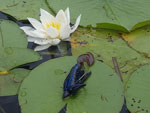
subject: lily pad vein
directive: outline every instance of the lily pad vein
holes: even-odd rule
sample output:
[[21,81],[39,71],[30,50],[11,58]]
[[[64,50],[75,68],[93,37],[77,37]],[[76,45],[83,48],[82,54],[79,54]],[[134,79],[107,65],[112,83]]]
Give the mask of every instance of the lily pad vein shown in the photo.
[[[121,25],[121,24],[119,20],[112,9],[108,1],[106,0],[105,1],[105,3],[111,13],[114,17],[114,18],[117,22],[117,23]],[[107,12],[108,12],[106,9],[104,10]],[[113,18],[112,17],[112,19],[113,19]]]
[[3,34],[2,35],[1,25],[0,27],[0,31],[1,39],[2,43],[1,41],[2,47],[4,47]]

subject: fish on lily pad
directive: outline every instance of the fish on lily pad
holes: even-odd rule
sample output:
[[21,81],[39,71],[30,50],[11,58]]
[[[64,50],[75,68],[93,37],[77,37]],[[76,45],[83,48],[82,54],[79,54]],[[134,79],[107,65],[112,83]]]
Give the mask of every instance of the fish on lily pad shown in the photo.
[[40,46],[35,47],[34,51],[40,51],[48,48],[53,45],[57,45],[61,42],[59,41],[69,41],[70,39],[70,34],[74,32],[77,28],[80,22],[81,16],[81,15],[78,16],[76,20],[76,23],[72,26],[70,26],[70,12],[68,7],[65,11],[61,10],[59,10],[56,16],[57,17],[55,17],[48,12],[43,9],[40,9],[40,21],[37,20],[33,18],[28,18],[29,22],[31,23],[33,27],[25,26],[21,27],[21,28],[28,36],[28,42],[33,42],[39,45]]

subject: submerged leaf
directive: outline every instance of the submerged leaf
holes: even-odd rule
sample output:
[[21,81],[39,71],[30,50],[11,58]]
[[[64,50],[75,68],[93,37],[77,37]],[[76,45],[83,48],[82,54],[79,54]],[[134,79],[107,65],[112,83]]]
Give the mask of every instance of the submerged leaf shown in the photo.
[[68,98],[63,100],[62,98],[63,94],[63,84],[66,77],[71,68],[76,62],[77,58],[73,57],[61,57],[63,58],[59,58],[51,60],[42,64],[33,70],[30,74],[24,81],[21,86],[20,92],[19,95],[19,101],[21,108],[22,113],[54,113],[58,113],[64,106],[67,102],[67,113],[84,113],[82,112],[91,113],[104,113],[119,113],[122,107],[124,98],[123,95],[123,89],[122,84],[119,78],[114,72],[111,68],[104,64],[97,61],[95,63],[90,69],[92,72],[92,74],[85,83],[86,83],[86,86],[78,91],[77,94]]
[[29,74],[30,70],[28,70],[19,68],[17,69],[12,70],[6,75],[0,75],[0,96],[5,96],[16,95],[18,92],[18,88],[19,90],[20,85],[25,77]]

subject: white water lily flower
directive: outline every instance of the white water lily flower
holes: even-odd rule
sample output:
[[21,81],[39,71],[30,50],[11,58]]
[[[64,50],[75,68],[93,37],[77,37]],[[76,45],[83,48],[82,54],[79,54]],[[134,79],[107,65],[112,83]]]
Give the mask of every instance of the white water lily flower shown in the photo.
[[71,27],[70,24],[70,15],[69,8],[67,8],[65,12],[63,10],[59,10],[59,11],[55,17],[43,9],[40,9],[40,14],[41,12],[40,19],[41,23],[37,20],[33,18],[28,18],[29,22],[31,23],[34,28],[28,26],[24,26],[20,28],[28,35],[28,40],[29,42],[33,42],[40,45],[41,46],[38,46],[33,50],[38,51],[43,50],[49,48],[50,46],[60,44],[58,43],[62,40],[65,41],[69,41],[70,37],[70,34],[74,32],[77,28],[80,22],[81,15],[79,15],[74,26]]

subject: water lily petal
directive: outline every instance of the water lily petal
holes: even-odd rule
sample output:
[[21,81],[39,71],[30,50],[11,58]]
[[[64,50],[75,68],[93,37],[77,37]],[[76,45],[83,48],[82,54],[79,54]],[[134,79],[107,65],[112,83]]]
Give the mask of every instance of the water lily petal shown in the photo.
[[80,14],[76,20],[76,21],[75,25],[71,27],[71,33],[75,31],[77,28],[80,22],[81,16]]
[[[33,42],[37,44],[40,44],[40,41],[41,43],[41,39],[42,41],[46,39],[43,39],[37,38],[29,36],[27,37],[28,41],[29,42]],[[43,45],[45,44],[41,44],[42,46]],[[46,42],[46,44],[47,44],[47,43]]]
[[44,45],[38,46],[34,48],[34,51],[40,51],[48,48],[52,45],[51,44],[48,44]]
[[47,39],[37,39],[33,42],[40,45],[45,45],[49,43],[51,41]]
[[53,39],[51,43],[51,45],[58,45],[60,42],[60,40],[58,39]]
[[60,35],[61,39],[65,41],[66,39],[70,38],[70,36],[71,30],[69,25],[62,25],[61,27],[61,31]]
[[34,28],[40,31],[43,31],[43,25],[37,20],[33,18],[28,18],[29,22],[33,25]]
[[56,28],[53,28],[51,25],[46,31],[46,32],[51,38],[55,38],[58,37],[59,34]]
[[36,30],[31,27],[27,26],[23,26],[25,27],[19,27],[29,36],[39,38],[46,38],[46,36],[43,32]]
[[56,21],[60,22],[62,24],[67,24],[67,19],[65,14],[63,10],[59,10],[59,11],[56,16]]
[[33,27],[27,26],[24,26],[20,27],[20,28],[25,31],[28,31],[33,30],[31,31],[35,30]]
[[70,12],[68,7],[65,11],[65,13],[68,24],[70,24]]
[[36,39],[33,37],[29,36],[27,37],[28,41],[29,42],[34,42]]
[[28,42],[33,42],[37,44],[42,45],[50,44],[52,41],[53,40],[44,39],[36,38],[28,36],[27,39],[28,37]]
[[34,36],[38,38],[43,38],[41,39],[46,38],[46,35],[42,32],[35,30],[30,32],[34,35]]
[[49,13],[43,9],[40,9],[40,13],[41,13],[40,19],[44,27],[46,27],[46,24],[55,20],[54,16]]
[[27,26],[24,26],[19,28],[22,29],[27,35],[32,36],[34,34],[31,34],[31,30],[32,31],[36,30],[31,27]]
[[42,45],[50,44],[52,41],[51,39],[43,39],[31,37],[28,37],[28,41],[31,42],[33,42],[37,44]]

